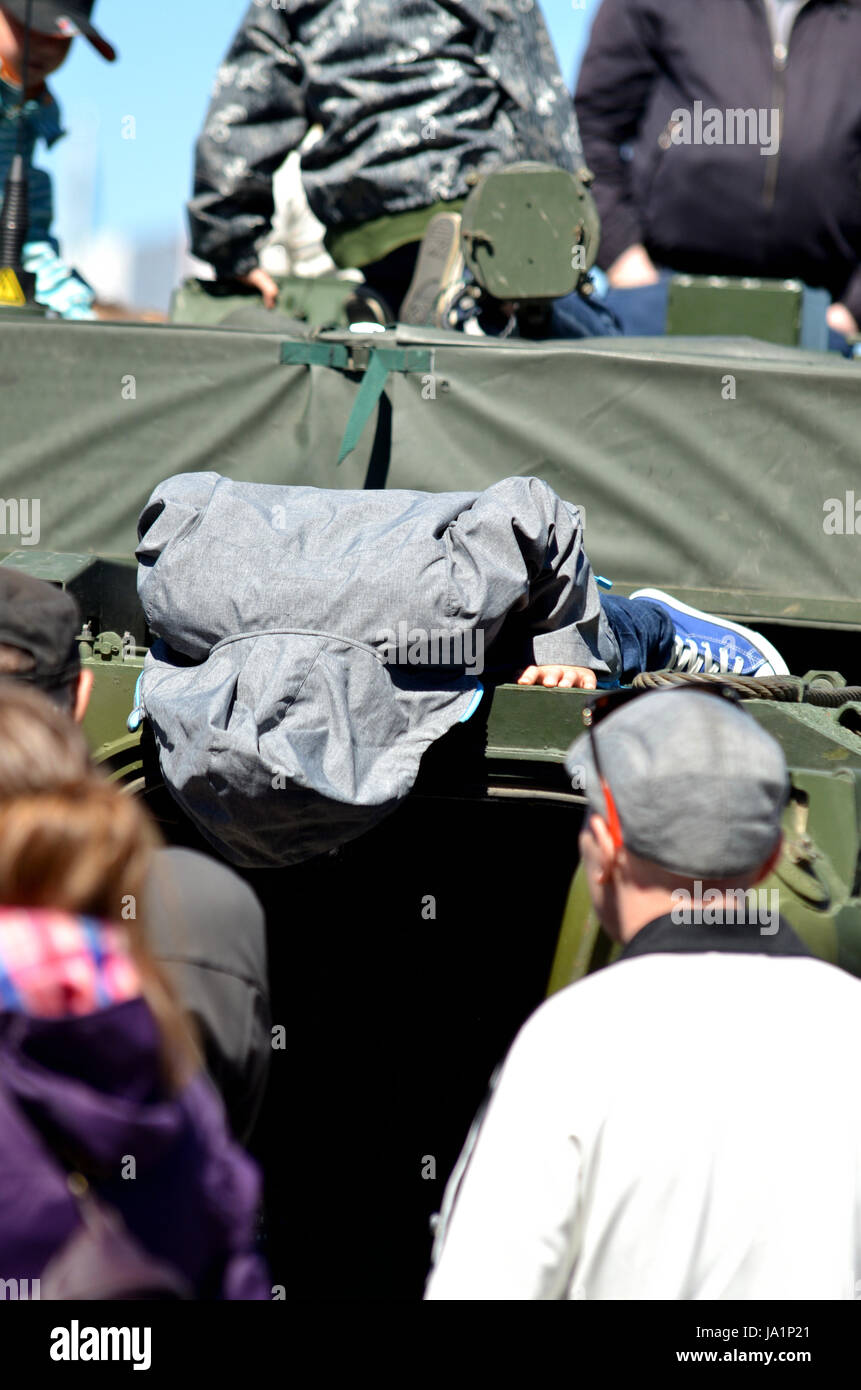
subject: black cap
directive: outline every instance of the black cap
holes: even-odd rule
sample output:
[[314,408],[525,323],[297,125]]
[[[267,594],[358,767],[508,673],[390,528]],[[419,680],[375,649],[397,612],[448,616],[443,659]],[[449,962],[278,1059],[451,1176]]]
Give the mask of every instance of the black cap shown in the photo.
[[15,647],[31,654],[36,664],[30,672],[16,673],[16,678],[21,678],[48,690],[61,686],[76,676],[80,670],[80,655],[76,637],[82,624],[76,600],[67,592],[41,579],[7,566],[0,566],[0,643]]
[[[79,31],[107,61],[115,61],[117,54],[113,47],[91,23],[91,15],[95,0],[75,0],[70,6],[55,0],[33,0],[31,8],[31,30],[60,38],[72,38]],[[28,5],[27,0],[2,0],[2,7],[7,10],[22,24],[26,23]]]

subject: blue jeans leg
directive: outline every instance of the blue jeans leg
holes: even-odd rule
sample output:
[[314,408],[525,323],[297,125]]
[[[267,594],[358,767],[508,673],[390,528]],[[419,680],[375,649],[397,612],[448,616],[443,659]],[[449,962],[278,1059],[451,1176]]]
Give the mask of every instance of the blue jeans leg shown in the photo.
[[603,301],[594,295],[587,297],[576,291],[553,302],[549,337],[559,339],[576,339],[595,336],[621,336],[622,326]]
[[609,289],[605,298],[606,304],[621,324],[625,334],[631,336],[661,336],[665,333],[670,280],[673,276],[671,271],[660,271],[660,281],[653,285],[624,289]]
[[664,609],[646,599],[628,599],[601,594],[601,603],[620,650],[621,660],[620,683],[629,684],[635,675],[643,671],[660,670],[668,667],[673,656],[675,632],[672,621]]

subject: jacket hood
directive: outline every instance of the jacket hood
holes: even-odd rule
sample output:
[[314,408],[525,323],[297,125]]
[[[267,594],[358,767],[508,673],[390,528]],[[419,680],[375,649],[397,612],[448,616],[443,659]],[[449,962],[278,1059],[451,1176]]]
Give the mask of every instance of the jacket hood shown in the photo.
[[185,1122],[180,1104],[169,1097],[160,1072],[159,1037],[156,1024],[145,1000],[138,998],[83,1017],[58,1020],[33,1019],[21,1014],[0,1013],[0,1086],[34,1126],[72,1161],[78,1160],[90,1173],[116,1172],[117,1163],[128,1153],[151,1163],[177,1140]]
[[[119,1211],[130,1231],[151,1255],[168,1262],[208,1298],[219,1283],[223,1299],[267,1298],[268,1282],[262,1262],[252,1253],[255,1212],[260,1193],[256,1167],[229,1139],[221,1106],[202,1072],[173,1100],[160,1081],[159,1040],[155,1019],[141,998],[83,1017],[59,1020],[31,1019],[22,1014],[0,1013],[0,1265],[16,1278],[40,1278],[49,1260],[80,1225],[81,1216],[67,1184],[67,1168],[79,1167],[108,1203]],[[125,1182],[122,1165],[129,1156],[135,1158],[137,1182]]]
[[[260,1181],[254,1164],[230,1141],[221,1104],[202,1071],[173,1097],[162,1077],[161,1037],[155,1017],[139,992],[124,998],[119,945],[111,952],[112,925],[43,912],[28,928],[15,920],[0,937],[6,992],[0,1015],[0,1264],[5,1277],[36,1278],[82,1222],[67,1180],[68,1170],[80,1169],[107,1204],[115,1208],[146,1251],[177,1269],[204,1297],[259,1298],[268,1296],[265,1269],[251,1252]],[[61,993],[40,987],[65,948],[79,986]],[[60,917],[63,930],[47,931],[47,916]],[[80,933],[88,925],[92,950],[89,959]],[[88,960],[91,970],[89,992],[84,983]],[[120,998],[110,995],[111,984],[119,987]],[[133,1174],[124,1165],[134,1159]]]

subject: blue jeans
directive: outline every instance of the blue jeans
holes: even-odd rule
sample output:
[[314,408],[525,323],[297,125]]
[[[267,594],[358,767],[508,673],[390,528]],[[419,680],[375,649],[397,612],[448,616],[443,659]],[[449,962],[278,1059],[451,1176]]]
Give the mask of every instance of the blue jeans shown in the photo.
[[585,297],[576,291],[553,302],[550,330],[550,338],[575,339],[596,336],[621,336],[624,332],[621,322],[606,303],[595,296]]
[[629,599],[600,594],[602,607],[619,646],[621,661],[618,683],[629,684],[635,675],[643,671],[666,669],[670,665],[673,654],[675,630],[671,619],[664,609],[646,599]]
[[661,270],[660,279],[656,284],[627,289],[608,289],[604,301],[622,325],[624,334],[628,336],[661,336],[665,333],[670,281],[673,271]]

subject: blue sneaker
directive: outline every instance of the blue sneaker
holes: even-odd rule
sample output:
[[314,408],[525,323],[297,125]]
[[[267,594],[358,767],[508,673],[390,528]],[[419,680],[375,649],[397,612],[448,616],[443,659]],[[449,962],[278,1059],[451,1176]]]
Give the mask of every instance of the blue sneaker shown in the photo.
[[675,629],[675,650],[670,669],[682,671],[755,676],[788,675],[788,666],[774,646],[753,630],[727,620],[722,620],[687,605],[656,589],[642,589],[632,594],[631,599],[645,599],[661,607],[669,614]]

